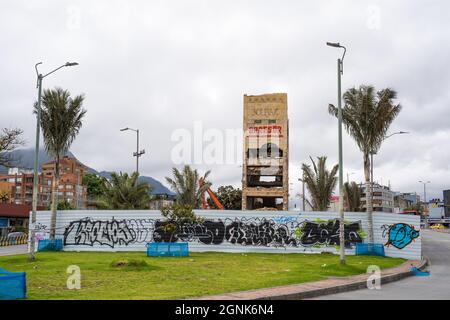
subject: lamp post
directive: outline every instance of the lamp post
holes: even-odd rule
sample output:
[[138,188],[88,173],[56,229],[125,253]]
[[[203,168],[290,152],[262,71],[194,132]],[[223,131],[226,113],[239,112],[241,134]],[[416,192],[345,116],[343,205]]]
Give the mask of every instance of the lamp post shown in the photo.
[[345,246],[344,219],[343,196],[343,161],[342,138],[342,125],[341,88],[341,76],[343,73],[343,62],[346,52],[346,48],[339,43],[335,43],[327,42],[326,44],[332,47],[345,49],[344,50],[342,57],[337,59],[337,71],[338,93],[338,136],[339,158],[339,207],[340,229],[340,264],[343,265],[345,264]]
[[136,157],[136,172],[139,173],[139,157],[145,154],[145,150],[139,150],[139,129],[134,129],[127,127],[119,130],[121,131],[125,131],[130,130],[136,132],[137,138],[137,145],[136,152],[132,153],[134,154],[132,155]]
[[37,77],[38,98],[37,103],[37,118],[36,133],[35,144],[34,167],[33,189],[32,202],[32,212],[30,234],[29,260],[35,260],[35,228],[37,207],[38,197],[38,191],[39,183],[38,185],[39,153],[40,124],[41,112],[41,107],[42,85],[42,80],[49,75],[64,67],[75,66],[79,64],[76,62],[67,62],[63,65],[62,65],[48,73],[43,76],[38,70],[37,66],[43,63],[39,61],[35,66]]
[[424,203],[426,203],[426,184],[428,184],[432,182],[430,181],[418,181],[418,182],[423,184],[423,188],[424,192],[423,190],[424,198]]
[[304,172],[301,179],[300,178],[297,180],[302,182],[302,209],[304,213],[306,210],[306,206],[305,189],[305,183]]

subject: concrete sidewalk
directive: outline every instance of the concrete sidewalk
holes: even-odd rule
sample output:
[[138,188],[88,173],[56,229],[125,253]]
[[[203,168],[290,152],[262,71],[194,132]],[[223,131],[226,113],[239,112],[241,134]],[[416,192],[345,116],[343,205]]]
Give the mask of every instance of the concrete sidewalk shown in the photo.
[[[309,298],[336,293],[360,289],[367,288],[367,281],[369,274],[361,274],[361,275],[346,277],[336,277],[314,282],[292,285],[268,288],[229,293],[218,295],[200,297],[194,300],[296,300]],[[417,260],[408,260],[400,266],[383,270],[381,273],[381,283],[383,284],[401,279],[412,275],[410,268],[413,267],[423,268],[426,262]]]

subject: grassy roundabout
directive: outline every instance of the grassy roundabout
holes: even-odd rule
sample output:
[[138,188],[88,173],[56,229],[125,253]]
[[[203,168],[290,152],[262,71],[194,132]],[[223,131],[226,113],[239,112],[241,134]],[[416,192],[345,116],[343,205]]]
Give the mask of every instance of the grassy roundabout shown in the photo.
[[[0,266],[10,271],[26,271],[27,277],[28,299],[178,299],[237,291],[307,282],[320,280],[333,276],[347,276],[365,273],[368,265],[377,265],[382,269],[396,266],[404,262],[404,259],[363,256],[347,256],[347,266],[339,266],[339,256],[328,254],[274,254],[252,253],[191,253],[189,257],[179,258],[154,258],[146,257],[144,252],[109,253],[89,252],[39,252],[35,262],[28,262],[26,255],[6,256],[0,257]],[[81,290],[68,290],[66,284],[68,276],[66,270],[69,265],[78,265],[81,270]]]

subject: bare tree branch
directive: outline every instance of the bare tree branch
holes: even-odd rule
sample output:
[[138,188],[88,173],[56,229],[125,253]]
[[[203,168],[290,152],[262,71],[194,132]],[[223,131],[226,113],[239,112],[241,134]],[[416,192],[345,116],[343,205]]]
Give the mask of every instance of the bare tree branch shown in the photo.
[[11,167],[13,159],[11,153],[14,150],[18,147],[24,144],[24,142],[21,137],[23,130],[17,128],[13,129],[3,128],[0,134],[0,165],[7,167]]

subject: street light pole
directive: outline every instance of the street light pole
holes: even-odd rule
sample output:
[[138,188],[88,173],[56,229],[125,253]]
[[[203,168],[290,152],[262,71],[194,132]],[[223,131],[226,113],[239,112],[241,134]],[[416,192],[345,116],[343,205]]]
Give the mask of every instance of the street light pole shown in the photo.
[[341,88],[341,76],[343,73],[343,61],[346,52],[346,48],[338,43],[333,43],[327,42],[328,46],[345,49],[342,58],[338,58],[337,63],[337,71],[338,93],[338,134],[339,156],[339,208],[340,230],[340,264],[343,265],[345,264],[345,245],[344,218],[343,179],[343,165],[342,130],[342,123]]
[[303,173],[302,186],[302,195],[303,193],[302,206],[303,212],[307,211],[306,210],[306,203],[305,186],[304,175]]
[[136,153],[135,153],[132,155],[136,155],[136,172],[139,172],[139,155],[138,157],[139,151],[139,129],[136,130],[137,138],[137,142]]
[[134,129],[127,127],[119,130],[121,131],[125,131],[130,130],[136,132],[137,137],[136,144],[136,152],[132,153],[134,154],[132,155],[136,157],[136,172],[139,173],[139,157],[145,154],[145,150],[139,150],[139,129]]
[[420,181],[418,182],[423,184],[424,201],[423,199],[424,206],[423,213],[425,224],[425,228],[427,228],[429,227],[428,218],[428,208],[426,208],[426,184],[431,183],[431,181]]
[[79,65],[75,62],[68,62],[63,65],[44,75],[40,74],[37,67],[43,62],[38,62],[35,66],[37,77],[38,99],[37,104],[36,121],[37,119],[36,128],[35,146],[34,163],[33,192],[32,197],[32,211],[30,231],[29,260],[35,260],[35,232],[36,216],[38,199],[39,177],[39,156],[40,130],[41,108],[42,84],[43,78],[51,74],[64,67],[73,66]]
[[424,192],[423,191],[424,195],[424,203],[426,203],[426,184],[431,183],[431,181],[420,181],[418,182],[423,184]]
[[305,177],[303,172],[302,179],[299,179],[297,180],[302,182],[302,209],[304,213],[306,210],[306,206],[305,189]]

